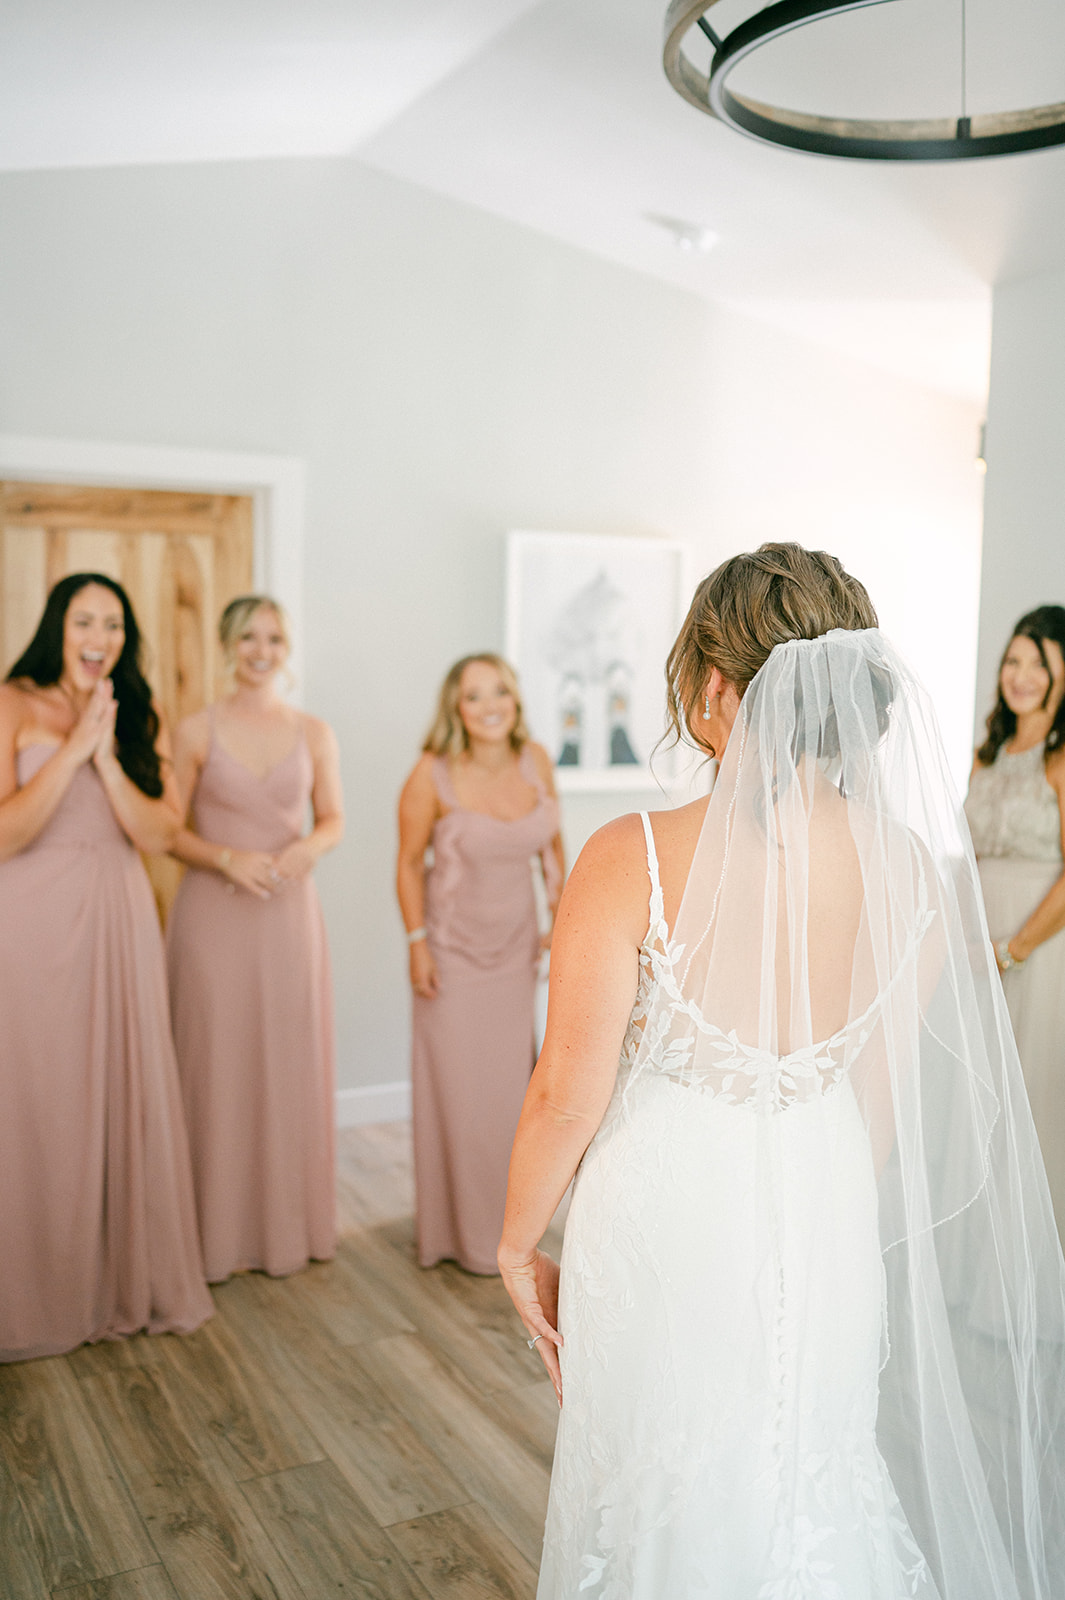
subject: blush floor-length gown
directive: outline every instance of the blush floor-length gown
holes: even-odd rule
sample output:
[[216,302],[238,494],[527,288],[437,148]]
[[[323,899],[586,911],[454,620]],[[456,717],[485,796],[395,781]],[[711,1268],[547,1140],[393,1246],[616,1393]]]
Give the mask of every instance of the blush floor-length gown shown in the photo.
[[[1013,755],[1002,747],[991,767],[975,767],[965,808],[976,852],[991,939],[1007,939],[1016,934],[1065,869],[1061,844],[1061,815],[1056,793],[1046,779],[1043,744]],[[1065,933],[1063,929],[1035,949],[1023,965],[1003,973],[1003,986],[1051,1190],[1059,1232],[1065,1240]]]
[[[137,852],[121,829],[94,768],[81,767],[54,815],[29,846],[0,865],[0,1360],[10,1361],[65,1352],[84,1342],[147,1332],[189,1332],[213,1313],[200,1258],[185,1129],[170,1030],[161,934],[149,882]],[[18,783],[25,784],[53,754],[54,746],[38,744],[17,753]]]
[[536,805],[526,816],[511,822],[459,807],[444,758],[434,762],[434,780],[447,813],[436,822],[432,842],[434,861],[427,875],[426,928],[441,987],[433,998],[414,996],[412,1068],[413,1120],[418,1256],[422,1267],[450,1258],[474,1273],[494,1274],[505,1201],[509,1155],[533,1065],[536,967],[539,936],[531,860],[543,852],[548,873],[553,859],[548,849],[559,828],[559,806],[541,782],[528,746],[521,756],[521,773],[538,794]]
[[[210,871],[189,869],[181,881],[167,928],[167,949],[174,1033],[186,1112],[207,1278],[216,1283],[241,1270],[260,1269],[281,1277],[336,1252],[334,1037],[329,955],[319,897],[310,876],[290,881],[264,901]],[[192,798],[193,825],[201,838],[235,849],[276,853],[304,833],[313,780],[313,761],[302,733],[292,750],[261,779],[220,745],[212,729],[209,751]]]

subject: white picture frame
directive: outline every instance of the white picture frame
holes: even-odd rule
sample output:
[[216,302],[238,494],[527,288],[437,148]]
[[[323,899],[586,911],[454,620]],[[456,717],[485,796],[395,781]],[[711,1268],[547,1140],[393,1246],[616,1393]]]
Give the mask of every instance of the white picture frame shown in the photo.
[[665,728],[665,662],[683,616],[688,562],[687,546],[669,539],[516,530],[507,535],[505,653],[518,671],[528,725],[533,737],[550,751],[560,791],[661,790],[677,774],[675,751],[658,746]]

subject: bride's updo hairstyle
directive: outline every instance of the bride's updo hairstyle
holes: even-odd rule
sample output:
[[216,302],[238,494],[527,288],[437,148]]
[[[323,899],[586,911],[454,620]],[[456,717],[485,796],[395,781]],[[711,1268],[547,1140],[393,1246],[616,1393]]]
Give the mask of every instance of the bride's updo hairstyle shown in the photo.
[[789,543],[764,543],[756,552],[740,554],[723,563],[697,586],[688,614],[666,662],[668,720],[673,741],[689,738],[702,747],[692,724],[698,725],[699,706],[709,677],[715,666],[741,697],[776,646],[795,640],[812,640],[834,629],[855,630],[878,627],[877,615],[864,585],[847,573],[836,557]]

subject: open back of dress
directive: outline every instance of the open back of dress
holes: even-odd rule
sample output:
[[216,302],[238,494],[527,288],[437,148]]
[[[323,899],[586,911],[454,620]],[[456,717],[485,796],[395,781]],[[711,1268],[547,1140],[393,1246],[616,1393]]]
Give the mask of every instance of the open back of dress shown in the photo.
[[1065,1570],[1065,1445],[1060,1378],[1065,1352],[1065,1273],[986,930],[971,851],[923,692],[875,629],[779,646],[745,695],[704,824],[675,928],[665,927],[651,827],[646,824],[652,907],[638,993],[611,1106],[578,1174],[562,1260],[563,1407],[540,1589],[541,1600],[685,1600],[689,1597],[850,1600],[1051,1600]]

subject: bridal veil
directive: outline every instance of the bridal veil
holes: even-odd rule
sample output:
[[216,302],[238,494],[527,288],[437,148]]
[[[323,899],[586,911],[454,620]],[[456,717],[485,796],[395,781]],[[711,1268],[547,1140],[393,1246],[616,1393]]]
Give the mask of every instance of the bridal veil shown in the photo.
[[[842,1094],[858,1108],[878,1197],[881,1300],[876,1442],[921,1558],[904,1593],[953,1600],[1056,1600],[1065,1594],[1065,1269],[996,965],[988,938],[974,858],[927,695],[878,629],[865,629],[779,644],[746,690],[711,797],[676,925],[651,956],[655,977],[635,1059],[618,1090],[620,1118],[638,1105],[647,1076],[668,1078],[738,1109],[749,1131],[755,1185],[744,1192],[759,1273],[794,1272],[795,1143],[787,1133],[788,1118],[824,1118],[821,1145],[803,1137],[807,1203],[828,1217],[846,1210],[854,1165],[834,1159],[841,1125],[826,1109]],[[821,1314],[803,1317],[788,1332],[795,1412],[820,1403],[816,1386],[805,1394],[802,1373],[824,1368],[816,1347],[838,1333]]]

